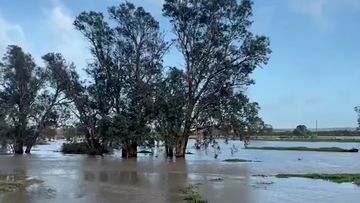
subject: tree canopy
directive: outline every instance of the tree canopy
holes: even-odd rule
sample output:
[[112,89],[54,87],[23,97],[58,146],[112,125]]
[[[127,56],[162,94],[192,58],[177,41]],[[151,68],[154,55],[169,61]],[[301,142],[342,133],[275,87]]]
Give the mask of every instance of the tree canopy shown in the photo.
[[[10,46],[1,63],[0,114],[0,124],[6,132],[0,134],[12,135],[16,153],[22,153],[22,146],[27,145],[26,152],[30,152],[32,146],[43,130],[71,121],[75,124],[67,129],[76,129],[76,133],[84,134],[86,144],[91,154],[102,154],[106,147],[120,146],[124,157],[136,157],[137,146],[153,146],[155,140],[163,141],[168,156],[184,157],[189,136],[195,129],[213,127],[221,129],[223,136],[239,137],[246,141],[252,135],[260,132],[265,126],[259,115],[259,104],[251,101],[246,95],[248,87],[256,82],[250,77],[254,70],[266,64],[270,53],[268,37],[253,34],[251,30],[252,18],[252,2],[248,0],[237,1],[233,0],[165,0],[163,7],[163,14],[170,22],[175,39],[165,41],[165,32],[161,31],[158,21],[147,11],[128,2],[109,7],[106,14],[94,11],[84,11],[77,16],[74,22],[74,26],[88,42],[92,59],[85,68],[86,73],[85,80],[80,77],[74,64],[68,61],[59,53],[49,53],[43,56],[45,67],[37,66],[30,54],[25,54],[20,47]],[[182,66],[164,68],[163,59],[171,46],[175,47],[184,59]]]

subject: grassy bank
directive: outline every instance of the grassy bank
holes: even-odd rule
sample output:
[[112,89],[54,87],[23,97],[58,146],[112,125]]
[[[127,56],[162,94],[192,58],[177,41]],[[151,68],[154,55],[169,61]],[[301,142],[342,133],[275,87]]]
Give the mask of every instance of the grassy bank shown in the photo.
[[325,180],[337,183],[353,183],[359,186],[360,186],[360,174],[280,174],[275,177],[280,178],[285,178],[298,177],[303,178],[318,179]]
[[317,148],[299,147],[247,147],[246,149],[264,150],[277,150],[294,151],[308,151],[325,152],[357,152],[356,149],[346,149],[335,147],[327,147]]
[[327,139],[321,138],[317,138],[313,139],[309,138],[277,138],[269,137],[271,138],[262,137],[260,138],[253,138],[250,140],[255,141],[271,141],[288,142],[330,142],[347,143],[360,143],[360,139],[333,139],[325,138]]

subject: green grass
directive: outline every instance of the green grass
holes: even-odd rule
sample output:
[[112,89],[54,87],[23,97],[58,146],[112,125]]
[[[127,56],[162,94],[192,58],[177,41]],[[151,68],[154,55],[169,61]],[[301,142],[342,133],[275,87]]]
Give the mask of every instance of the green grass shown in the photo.
[[252,139],[250,140],[257,141],[271,141],[288,142],[330,142],[347,143],[360,143],[360,139],[332,139],[314,138],[260,138],[256,139]]
[[207,203],[208,201],[203,198],[195,189],[197,189],[193,186],[189,186],[182,191],[184,194],[185,195],[184,198],[185,203]]
[[34,184],[38,184],[42,182],[41,180],[35,179],[30,179],[27,177],[23,175],[17,174],[11,174],[3,175],[5,174],[0,174],[0,194],[3,193],[14,192],[12,191],[23,190],[27,188],[27,187]]
[[319,174],[315,173],[313,174],[280,174],[275,177],[280,178],[285,178],[298,177],[302,178],[319,179],[325,180],[337,183],[353,183],[359,186],[360,186],[360,174]]
[[224,162],[252,162],[252,160],[238,159],[225,159]]
[[264,150],[279,150],[296,151],[308,151],[325,152],[352,152],[351,150],[335,147],[327,147],[317,148],[299,147],[247,147],[246,149]]

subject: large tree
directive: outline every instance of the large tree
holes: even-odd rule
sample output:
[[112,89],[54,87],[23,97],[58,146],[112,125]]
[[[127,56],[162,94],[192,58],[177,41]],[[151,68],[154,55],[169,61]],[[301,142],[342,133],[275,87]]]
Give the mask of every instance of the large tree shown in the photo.
[[[184,99],[185,103],[181,111],[181,117],[184,118],[181,124],[181,132],[174,133],[176,156],[180,157],[184,157],[188,138],[192,128],[197,127],[200,123],[199,117],[211,108],[215,109],[223,106],[237,94],[243,94],[248,86],[255,82],[249,76],[256,68],[266,63],[270,52],[268,37],[254,35],[250,30],[252,11],[252,2],[249,0],[243,0],[239,4],[237,0],[166,0],[163,8],[164,16],[169,18],[176,36],[177,47],[184,59],[183,74],[186,90]],[[200,117],[203,119],[206,118],[211,121],[212,117]]]
[[184,118],[184,109],[187,101],[183,99],[186,98],[186,85],[184,71],[175,68],[171,68],[167,74],[163,81],[156,90],[156,112],[157,116],[154,124],[156,133],[158,134],[160,139],[164,141],[166,154],[169,158],[174,156],[173,150],[175,146],[177,136],[181,135]]
[[30,120],[34,125],[34,130],[33,134],[26,139],[26,148],[25,152],[30,153],[32,147],[36,142],[37,138],[51,128],[57,128],[60,120],[60,122],[68,118],[70,114],[67,107],[68,107],[69,102],[66,97],[65,92],[65,88],[61,81],[64,76],[61,71],[61,66],[56,59],[57,57],[61,57],[61,54],[49,53],[42,57],[45,63],[43,80],[43,88],[39,92],[34,104],[34,108]]
[[[44,58],[48,64],[56,73],[54,76],[54,83],[63,91],[64,95],[62,102],[66,104],[66,110],[70,111],[67,115],[71,112],[80,122],[79,128],[83,132],[78,132],[85,135],[85,140],[88,147],[88,154],[102,154],[104,150],[104,144],[106,141],[106,137],[104,137],[102,131],[99,131],[99,125],[104,117],[99,117],[106,112],[110,101],[106,101],[100,96],[106,94],[100,93],[100,89],[96,89],[95,84],[87,85],[82,82],[73,64],[66,61],[61,54],[52,54],[45,55]],[[103,80],[102,82],[99,86],[103,86]],[[108,91],[105,88],[104,91]]]
[[43,84],[44,73],[35,63],[30,54],[25,54],[20,47],[12,45],[9,46],[5,55],[3,58],[3,62],[1,67],[2,75],[2,83],[1,92],[2,100],[7,101],[2,108],[7,109],[9,124],[10,122],[12,139],[14,142],[14,152],[18,154],[22,154],[25,140],[31,134],[29,126],[29,119],[34,111],[36,98]]
[[57,79],[56,64],[49,60],[49,54],[43,57],[46,67],[38,67],[34,61],[30,54],[25,54],[20,47],[11,44],[8,48],[1,65],[1,82],[0,96],[1,104],[1,117],[6,125],[6,132],[7,138],[14,142],[14,152],[17,154],[23,154],[23,145],[26,145],[25,153],[30,153],[32,146],[35,144],[36,140],[47,127],[55,127],[59,118],[67,111],[61,108],[65,103],[63,102],[64,98],[63,89],[60,87]]
[[[92,81],[90,95],[94,104],[93,109],[98,109],[99,130],[101,130],[101,136],[107,136],[117,140],[122,145],[123,153],[123,157],[136,157],[136,147],[143,144],[150,131],[150,124],[153,116],[154,90],[161,79],[162,67],[162,58],[167,49],[167,43],[164,42],[158,23],[152,16],[141,7],[136,8],[132,3],[124,3],[117,6],[110,7],[108,11],[110,17],[111,23],[107,23],[104,18],[102,13],[94,12],[83,12],[76,19],[74,23],[75,27],[87,38],[91,46],[90,50],[94,58],[94,62],[86,69]],[[109,24],[114,25],[111,28]]]

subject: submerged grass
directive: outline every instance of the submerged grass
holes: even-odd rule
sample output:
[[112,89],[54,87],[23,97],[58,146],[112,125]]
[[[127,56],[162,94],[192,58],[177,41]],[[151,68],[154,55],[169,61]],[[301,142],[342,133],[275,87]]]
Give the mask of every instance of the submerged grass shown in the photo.
[[186,188],[181,192],[183,192],[185,196],[184,197],[184,201],[187,203],[207,203],[208,201],[203,198],[195,189],[197,189],[193,186],[190,186]]
[[353,183],[359,186],[360,186],[360,174],[319,174],[315,173],[313,174],[280,174],[275,177],[280,178],[285,178],[298,177],[302,178],[319,179],[326,180],[337,183]]
[[0,194],[2,193],[6,193],[15,191],[19,190],[23,190],[30,186],[34,184],[38,184],[42,182],[41,180],[35,179],[30,179],[26,176],[19,174],[0,174]]
[[225,159],[224,162],[252,162],[252,160],[238,159]]
[[358,149],[346,149],[335,147],[327,147],[317,148],[299,147],[247,147],[246,149],[264,150],[278,150],[295,151],[308,151],[325,152],[358,152]]

